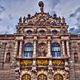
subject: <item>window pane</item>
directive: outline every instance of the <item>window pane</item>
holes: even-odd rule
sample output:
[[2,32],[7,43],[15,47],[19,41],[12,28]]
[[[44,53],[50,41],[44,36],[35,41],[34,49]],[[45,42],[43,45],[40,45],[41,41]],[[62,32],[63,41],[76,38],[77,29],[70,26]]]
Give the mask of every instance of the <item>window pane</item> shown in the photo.
[[51,49],[51,53],[53,57],[60,57],[61,53],[60,55],[60,45],[57,43],[52,43]]
[[27,43],[24,47],[24,56],[27,57],[32,57],[33,49],[33,45],[31,43]]

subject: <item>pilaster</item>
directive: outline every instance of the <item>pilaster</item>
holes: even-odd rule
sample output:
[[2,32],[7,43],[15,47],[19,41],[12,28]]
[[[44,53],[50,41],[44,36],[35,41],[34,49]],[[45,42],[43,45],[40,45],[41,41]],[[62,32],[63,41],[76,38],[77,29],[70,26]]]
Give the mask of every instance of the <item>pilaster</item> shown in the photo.
[[36,45],[37,47],[36,43],[37,37],[34,37],[33,49],[33,57],[36,57],[36,47],[37,49]]
[[19,57],[21,57],[22,53],[22,48],[23,42],[24,41],[20,40],[20,44],[19,51]]
[[69,48],[70,50],[69,45],[69,41],[67,39],[66,43],[67,49],[67,54],[69,58],[70,56],[70,52]]
[[51,57],[51,37],[48,37],[48,52],[47,57]]
[[64,40],[62,40],[62,51],[64,57],[65,55],[65,49]]

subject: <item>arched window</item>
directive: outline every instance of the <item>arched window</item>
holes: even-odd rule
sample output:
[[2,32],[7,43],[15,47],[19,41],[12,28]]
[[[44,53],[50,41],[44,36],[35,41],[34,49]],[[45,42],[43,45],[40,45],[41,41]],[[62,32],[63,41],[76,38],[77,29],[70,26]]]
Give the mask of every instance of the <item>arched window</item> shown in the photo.
[[56,30],[52,30],[52,34],[55,35],[59,32]]
[[47,76],[45,74],[41,74],[38,76],[38,80],[47,80]]
[[27,32],[28,35],[31,35],[32,33],[31,29],[30,31],[29,29]]
[[74,62],[77,63],[78,61],[78,53],[74,53]]
[[6,55],[6,62],[9,63],[10,63],[10,55],[9,51]]
[[33,51],[33,45],[30,43],[26,43],[24,47],[24,57],[32,57]]
[[40,30],[39,33],[40,35],[44,35],[45,33],[45,31],[44,30]]
[[63,80],[63,76],[61,74],[58,74],[54,75],[54,80]]
[[60,57],[61,56],[60,51],[60,45],[57,43],[52,43],[51,46],[51,51],[52,57]]
[[25,74],[23,75],[21,80],[31,80],[31,76],[29,74]]

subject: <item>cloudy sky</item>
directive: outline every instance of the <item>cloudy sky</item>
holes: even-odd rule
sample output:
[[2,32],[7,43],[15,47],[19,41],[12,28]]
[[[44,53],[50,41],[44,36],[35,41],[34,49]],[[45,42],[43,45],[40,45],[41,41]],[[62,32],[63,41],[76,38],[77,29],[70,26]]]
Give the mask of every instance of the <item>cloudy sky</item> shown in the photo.
[[[7,33],[11,33],[11,34],[16,32],[16,28],[15,26],[18,22],[19,17],[22,16],[24,17],[25,16],[30,13],[32,15],[36,14],[35,13],[35,12],[39,12],[38,2],[40,1],[40,0],[0,0],[0,33],[5,34],[3,33],[9,34]],[[45,5],[45,9],[44,7],[45,12],[50,12],[51,16],[54,12],[54,11],[56,12],[58,16],[64,16],[66,19],[67,24],[68,22],[69,28],[69,32],[74,33],[78,33],[76,34],[80,33],[80,0],[41,0],[43,1],[44,1]]]

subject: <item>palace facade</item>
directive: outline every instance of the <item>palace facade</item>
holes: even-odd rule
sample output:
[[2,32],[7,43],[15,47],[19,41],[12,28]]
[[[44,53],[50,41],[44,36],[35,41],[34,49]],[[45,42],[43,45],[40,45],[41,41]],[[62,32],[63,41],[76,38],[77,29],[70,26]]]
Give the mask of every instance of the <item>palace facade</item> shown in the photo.
[[74,35],[68,32],[68,26],[66,22],[65,23],[65,19],[63,16],[62,18],[57,16],[57,14],[53,14],[53,16],[52,16],[44,11],[44,4],[41,0],[38,5],[39,5],[40,9],[40,12],[35,14],[34,16],[31,16],[29,13],[27,17],[24,16],[23,18],[21,17],[20,16],[19,21],[16,27],[16,33],[12,34],[3,34],[5,35],[0,34],[0,80],[80,80],[80,35]]

